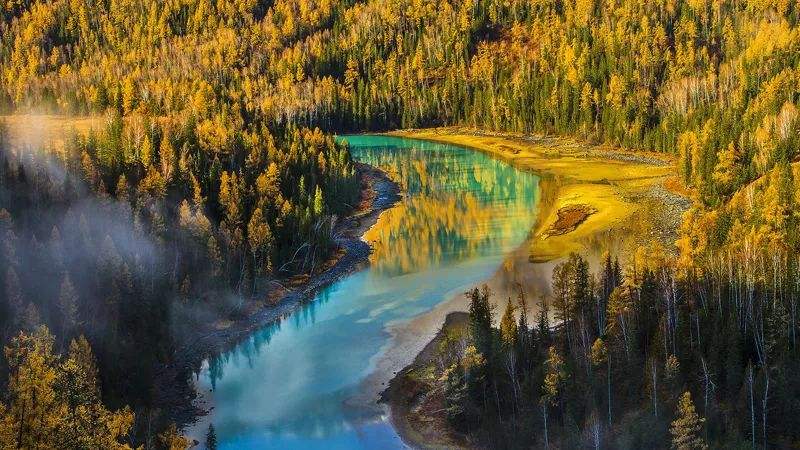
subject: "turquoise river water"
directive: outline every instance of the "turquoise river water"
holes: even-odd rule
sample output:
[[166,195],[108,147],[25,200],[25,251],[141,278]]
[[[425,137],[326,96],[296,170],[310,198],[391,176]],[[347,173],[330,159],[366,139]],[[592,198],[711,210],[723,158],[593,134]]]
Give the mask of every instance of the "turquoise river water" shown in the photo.
[[[204,363],[196,387],[207,394],[214,408],[199,426],[215,425],[220,449],[388,449],[404,447],[382,409],[349,401],[361,393],[363,380],[374,370],[374,360],[391,346],[387,325],[412,319],[491,276],[502,263],[503,257],[523,243],[533,223],[538,192],[538,178],[479,152],[455,146],[401,138],[377,136],[344,136],[355,159],[384,169],[403,186],[405,197],[393,208],[382,215],[377,225],[364,236],[374,247],[369,267],[337,282],[320,292],[317,297],[278,324],[267,326],[230,351]],[[194,433],[203,437],[205,429]]]

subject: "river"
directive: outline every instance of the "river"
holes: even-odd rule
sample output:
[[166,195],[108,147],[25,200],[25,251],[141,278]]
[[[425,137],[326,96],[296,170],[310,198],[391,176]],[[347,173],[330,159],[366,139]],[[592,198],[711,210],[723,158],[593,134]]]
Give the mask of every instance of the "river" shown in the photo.
[[386,417],[384,409],[358,399],[377,399],[377,392],[364,392],[364,381],[375,369],[375,361],[393,346],[388,326],[413,319],[492,275],[503,262],[503,257],[523,243],[533,225],[538,192],[538,178],[479,152],[456,146],[402,138],[360,135],[339,137],[349,142],[354,159],[382,168],[400,183],[405,193],[403,200],[384,214],[364,238],[374,246],[369,267],[337,282],[320,292],[315,299],[281,322],[267,326],[230,351],[204,363],[196,385],[214,408],[192,434],[203,435],[209,422],[215,426],[220,449],[389,449],[405,447]]

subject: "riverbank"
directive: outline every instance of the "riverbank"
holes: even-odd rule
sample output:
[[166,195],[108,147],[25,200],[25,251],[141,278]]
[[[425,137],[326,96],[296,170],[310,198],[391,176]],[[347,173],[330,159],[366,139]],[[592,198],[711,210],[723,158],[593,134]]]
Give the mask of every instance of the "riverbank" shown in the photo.
[[[634,152],[603,145],[586,144],[570,138],[492,132],[460,127],[394,131],[390,135],[454,144],[483,151],[521,169],[531,171],[542,177],[540,184],[541,200],[537,216],[537,223],[532,232],[529,258],[531,262],[545,262],[561,258],[572,252],[596,253],[600,247],[618,254],[627,254],[637,246],[646,245],[655,240],[669,250],[673,247],[682,213],[692,204],[680,191],[672,156],[649,152]],[[566,231],[564,217],[577,210],[584,211],[584,215]]]
[[410,365],[405,368],[390,382],[388,387],[381,396],[381,400],[389,404],[393,424],[406,443],[411,443],[427,449],[446,449],[467,447],[468,443],[463,436],[451,431],[444,416],[440,410],[444,408],[444,399],[441,391],[437,391],[434,395],[426,395],[431,389],[426,372],[428,367],[439,351],[448,334],[462,332],[468,323],[469,314],[462,312],[454,312],[447,315],[444,324],[433,339],[427,344]]
[[358,270],[366,264],[371,251],[370,247],[361,237],[377,220],[381,213],[390,208],[400,199],[399,186],[380,170],[374,167],[358,163],[357,169],[361,183],[361,200],[354,213],[341,219],[334,227],[333,236],[339,250],[321,271],[300,281],[286,281],[270,283],[271,289],[260,296],[269,300],[237,321],[213,324],[186,340],[187,344],[177,350],[174,363],[162,368],[158,376],[159,381],[157,397],[161,408],[170,412],[170,419],[185,429],[192,428],[195,432],[187,433],[191,439],[199,440],[206,431],[198,424],[213,406],[204,392],[195,392],[193,385],[185,383],[186,377],[198,372],[203,361],[213,355],[219,354],[248,338],[255,331],[284,318],[312,299],[319,290]]
[[[605,146],[584,144],[572,139],[486,132],[474,129],[450,127],[434,129],[395,131],[391,135],[454,144],[482,151],[519,168],[539,174],[540,200],[536,211],[537,219],[527,242],[509,255],[493,277],[485,281],[495,295],[498,311],[502,311],[507,298],[514,298],[520,288],[528,294],[529,318],[537,312],[532,306],[542,296],[550,296],[550,279],[553,267],[572,251],[585,254],[594,265],[605,250],[617,255],[624,266],[639,246],[658,245],[667,252],[673,251],[682,214],[692,203],[682,194],[674,174],[673,160],[667,155],[631,152]],[[389,406],[396,429],[407,444],[416,448],[448,448],[469,447],[466,439],[447,429],[442,408],[426,407],[437,402],[435,393],[425,393],[425,383],[420,380],[420,372],[434,364],[435,348],[445,330],[453,326],[452,317],[455,311],[465,311],[468,306],[463,295],[457,294],[431,311],[392,329],[393,345],[386,353],[387,365],[396,364],[399,354],[415,353],[414,362],[399,371],[391,381],[382,398]],[[431,428],[438,429],[444,442],[431,435]]]

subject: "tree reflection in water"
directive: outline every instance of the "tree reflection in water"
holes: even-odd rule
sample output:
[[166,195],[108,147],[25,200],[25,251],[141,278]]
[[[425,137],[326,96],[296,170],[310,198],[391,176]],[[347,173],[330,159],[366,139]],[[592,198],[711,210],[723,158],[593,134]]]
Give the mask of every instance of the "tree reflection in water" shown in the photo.
[[538,177],[520,177],[517,171],[503,162],[487,158],[483,155],[450,145],[413,141],[413,146],[400,139],[387,142],[385,146],[360,146],[358,137],[353,137],[351,151],[358,160],[380,167],[401,183],[407,195],[404,201],[382,215],[377,225],[365,235],[365,239],[373,245],[374,251],[371,258],[372,268],[388,276],[397,275],[478,256],[508,251],[512,242],[508,239],[521,227],[529,226],[535,210]]

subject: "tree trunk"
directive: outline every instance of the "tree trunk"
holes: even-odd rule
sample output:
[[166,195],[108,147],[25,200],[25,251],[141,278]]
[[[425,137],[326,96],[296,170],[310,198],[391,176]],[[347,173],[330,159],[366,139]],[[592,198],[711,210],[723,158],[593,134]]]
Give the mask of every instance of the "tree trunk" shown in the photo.
[[763,440],[763,446],[766,450],[767,446],[767,408],[769,385],[769,375],[766,367],[764,371],[765,377],[765,383],[764,394],[762,404],[762,422],[763,428],[762,432]]
[[756,448],[755,438],[755,415],[754,408],[753,385],[753,373],[752,364],[748,368],[748,375],[747,380],[749,387],[750,406],[751,412],[751,430],[752,446],[753,450],[757,449]]
[[549,449],[548,431],[547,420],[547,409],[546,402],[545,402],[543,403],[542,404],[542,408],[544,423],[544,431],[545,449]]
[[612,406],[611,385],[612,363],[611,350],[608,353],[608,368],[607,366],[608,374],[607,379],[608,401],[608,423],[610,427],[612,423]]
[[654,416],[658,419],[657,400],[657,374],[656,370],[657,370],[655,358],[654,357],[651,361],[652,376],[653,390],[652,394],[653,398]]

